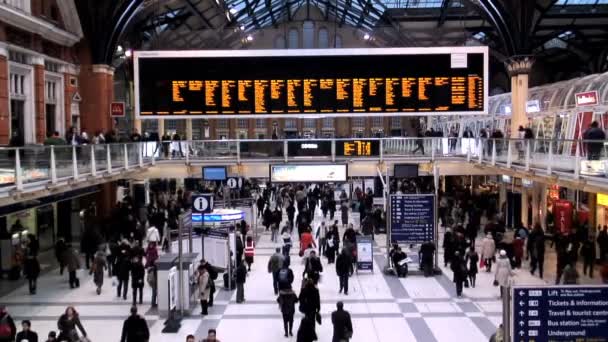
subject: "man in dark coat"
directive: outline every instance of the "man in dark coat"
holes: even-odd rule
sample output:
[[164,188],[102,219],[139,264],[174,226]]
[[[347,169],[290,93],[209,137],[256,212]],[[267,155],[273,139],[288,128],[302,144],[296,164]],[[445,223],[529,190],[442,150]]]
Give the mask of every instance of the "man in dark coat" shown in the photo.
[[343,302],[339,301],[336,305],[338,309],[331,314],[333,329],[333,335],[332,342],[339,342],[348,341],[352,337],[353,329],[351,318],[349,312],[343,309]]
[[[593,121],[590,126],[590,128],[585,131],[583,135],[583,140],[605,140],[606,136],[605,132],[600,128],[597,121]],[[599,160],[601,152],[603,146],[603,142],[586,142],[588,155],[588,160]]]
[[131,309],[131,315],[124,321],[121,338],[120,342],[148,342],[150,336],[149,329],[147,323],[144,318],[143,318],[137,314],[137,309],[134,305]]
[[336,261],[336,272],[339,278],[339,282],[340,286],[339,292],[340,294],[343,290],[345,295],[348,295],[348,283],[349,277],[353,272],[353,264],[351,256],[348,250],[343,249]]
[[31,322],[29,320],[25,320],[23,321],[22,322],[22,331],[17,334],[16,337],[15,341],[17,342],[21,342],[25,341],[30,342],[38,342],[38,337],[37,333],[30,330],[31,326]]

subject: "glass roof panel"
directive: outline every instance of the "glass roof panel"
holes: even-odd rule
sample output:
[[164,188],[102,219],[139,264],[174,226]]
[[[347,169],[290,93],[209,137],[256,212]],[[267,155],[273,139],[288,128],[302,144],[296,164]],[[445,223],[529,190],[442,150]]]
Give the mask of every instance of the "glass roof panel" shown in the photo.
[[564,6],[571,5],[597,5],[599,4],[604,5],[604,4],[608,5],[608,0],[558,0],[555,5],[560,5]]
[[[443,4],[444,0],[382,0],[381,2],[388,8],[402,9],[413,8],[441,8]],[[450,7],[463,7],[462,3],[458,1],[453,1],[450,3]]]

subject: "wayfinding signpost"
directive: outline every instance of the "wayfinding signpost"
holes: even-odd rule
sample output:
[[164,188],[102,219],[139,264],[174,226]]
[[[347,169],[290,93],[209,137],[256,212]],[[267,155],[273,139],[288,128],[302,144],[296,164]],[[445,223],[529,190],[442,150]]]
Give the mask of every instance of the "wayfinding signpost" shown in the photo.
[[419,244],[430,241],[435,241],[436,236],[435,227],[436,229],[435,194],[395,194],[390,196],[390,234],[391,242]]
[[585,341],[604,342],[608,341],[608,286],[548,286],[536,287],[516,286],[512,288],[511,304],[512,312],[511,337],[514,342],[569,341]]

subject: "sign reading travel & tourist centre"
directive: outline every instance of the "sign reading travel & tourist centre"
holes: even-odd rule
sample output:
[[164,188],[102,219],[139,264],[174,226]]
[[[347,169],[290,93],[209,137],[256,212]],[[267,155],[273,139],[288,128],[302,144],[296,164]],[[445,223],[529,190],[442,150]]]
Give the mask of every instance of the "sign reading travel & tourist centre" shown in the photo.
[[390,235],[391,241],[402,243],[422,243],[435,240],[435,196],[432,194],[416,195],[408,194],[395,194],[390,196]]
[[159,51],[138,51],[134,52],[135,110],[138,118],[223,118],[348,116],[423,115],[474,115],[487,114],[488,102],[488,48],[480,46],[466,47],[345,49]]
[[515,286],[512,290],[512,341],[517,342],[576,341],[583,341],[604,342],[608,341],[608,286],[576,286],[541,286],[537,287]]

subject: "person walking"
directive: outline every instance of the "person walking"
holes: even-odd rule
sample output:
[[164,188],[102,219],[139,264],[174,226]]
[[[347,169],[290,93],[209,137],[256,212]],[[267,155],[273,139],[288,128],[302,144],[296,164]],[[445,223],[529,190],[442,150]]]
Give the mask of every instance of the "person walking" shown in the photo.
[[468,277],[467,272],[465,261],[461,255],[460,256],[460,251],[455,251],[453,258],[450,264],[451,269],[453,273],[453,281],[456,285],[456,291],[457,297],[462,297],[463,288],[464,284],[468,281],[467,278]]
[[579,281],[579,274],[576,268],[576,266],[574,262],[570,262],[564,267],[562,277],[562,281],[561,283],[565,285],[577,285]]
[[202,340],[202,342],[220,342],[219,338],[218,340],[217,337],[217,333],[215,329],[209,329],[208,332],[207,337]]
[[447,228],[445,233],[444,234],[443,242],[444,256],[444,267],[447,267],[449,262],[453,259],[454,251],[454,236],[451,229]]
[[247,236],[244,250],[245,260],[249,269],[246,270],[251,271],[251,264],[254,262],[255,246],[252,236]]
[[512,274],[512,270],[510,261],[505,250],[501,250],[499,253],[499,257],[496,262],[496,267],[494,284],[500,287],[500,292],[501,298],[504,294],[504,292],[509,285],[509,280]]
[[343,290],[345,295],[348,295],[348,284],[349,278],[353,273],[353,264],[351,256],[349,250],[343,249],[336,261],[336,273],[339,279],[339,292],[341,294]]
[[157,305],[157,296],[158,286],[157,288],[158,280],[158,270],[156,265],[153,265],[147,268],[147,282],[150,287],[152,291],[151,298],[151,307],[156,309]]
[[282,253],[285,258],[289,257],[290,251],[293,244],[292,241],[291,237],[290,230],[286,229],[288,227],[285,227],[282,234],[281,236],[282,238]]
[[465,258],[465,262],[468,266],[467,274],[469,279],[470,286],[475,289],[476,275],[478,272],[478,268],[479,256],[475,249],[474,242],[469,249],[467,253]]
[[24,261],[23,272],[26,279],[28,279],[29,289],[29,293],[32,295],[36,294],[37,284],[37,280],[40,274],[40,264],[37,258],[37,256],[26,253],[26,257]]
[[528,248],[530,251],[530,271],[533,276],[538,267],[539,275],[542,280],[543,276],[544,264],[545,242],[545,237],[544,232],[539,224],[533,230],[528,239],[529,239],[528,244],[531,246]]
[[303,256],[305,250],[312,246],[316,248],[316,245],[314,241],[313,237],[309,228],[306,228],[300,237],[300,247],[299,256]]
[[272,274],[273,282],[273,287],[275,295],[277,295],[279,291],[278,276],[279,271],[283,268],[284,257],[281,253],[281,248],[276,248],[274,254],[270,258],[268,264],[268,272]]
[[348,223],[348,215],[350,208],[349,210],[348,202],[344,201],[341,205],[340,207],[341,215],[341,220],[343,228],[347,227]]
[[316,232],[316,238],[318,242],[319,254],[320,256],[325,255],[326,246],[327,228],[325,221],[322,221]]
[[314,282],[310,279],[305,279],[303,285],[302,289],[299,296],[299,311],[306,317],[310,319],[312,323],[312,331],[316,337],[315,328],[315,320],[318,320],[320,323],[320,298],[319,291]]
[[134,257],[131,266],[131,271],[133,298],[133,306],[137,305],[137,295],[139,292],[139,304],[143,304],[143,291],[144,285],[145,269],[139,257]]
[[607,262],[608,260],[608,227],[603,225],[603,229],[598,233],[596,244],[597,243],[599,250],[599,258],[600,262]]
[[591,278],[593,278],[594,265],[596,257],[596,253],[595,244],[591,235],[582,243],[581,251],[581,255],[583,258],[583,275],[587,275]]
[[419,255],[420,263],[421,263],[420,267],[422,268],[425,277],[429,277],[433,275],[433,263],[435,251],[435,245],[432,241],[428,241],[422,244],[420,248]]
[[104,251],[100,249],[96,253],[92,263],[93,280],[96,287],[96,292],[99,296],[101,293],[101,289],[103,285],[104,280],[105,270],[107,268],[107,264],[106,257]]
[[316,255],[315,249],[310,250],[310,255],[306,258],[305,263],[304,275],[313,281],[315,285],[319,282],[320,278],[320,274],[324,271],[323,270],[322,264],[320,260]]
[[83,337],[87,337],[87,333],[82,325],[77,312],[73,306],[68,306],[65,311],[60,317],[57,324],[60,332],[58,339],[60,341],[77,342],[81,340],[78,333],[77,329],[79,330]]
[[310,342],[317,341],[317,337],[315,329],[315,323],[314,318],[308,316],[304,316],[301,321],[300,324],[297,335],[297,339],[296,342]]
[[236,294],[236,301],[237,303],[241,303],[245,301],[244,292],[244,286],[246,281],[247,275],[247,269],[243,263],[240,264],[242,265],[237,266],[236,271],[236,280],[235,278],[237,291]]
[[115,267],[116,271],[115,273],[118,281],[117,290],[117,297],[121,297],[121,292],[124,300],[128,299],[127,298],[128,286],[131,269],[131,263],[128,254],[124,249],[120,251],[121,255],[118,256],[116,265]]
[[294,276],[293,271],[289,268],[289,264],[286,260],[282,266],[282,267],[279,271],[277,276],[277,280],[279,292],[282,291],[292,289],[292,284],[294,280]]
[[336,311],[332,312],[331,316],[333,327],[333,335],[332,342],[348,342],[352,338],[353,334],[353,329],[351,317],[348,311],[344,310],[344,305],[342,301],[338,301],[336,305],[337,309]]
[[278,304],[282,314],[284,330],[284,337],[293,336],[293,325],[295,310],[295,305],[298,301],[298,298],[291,288],[285,290],[281,290],[277,299]]
[[121,338],[120,342],[148,342],[150,335],[148,326],[146,320],[137,313],[137,307],[133,306],[130,310],[131,315],[124,321],[123,326]]
[[210,295],[210,282],[211,282],[209,274],[205,267],[201,265],[199,265],[197,270],[198,274],[197,282],[200,301],[201,307],[201,315],[206,316],[208,313],[208,303]]
[[329,230],[328,234],[326,236],[326,253],[328,261],[328,265],[334,263],[336,255],[336,253],[339,249],[340,240],[337,226],[332,225]]
[[31,330],[31,322],[28,320],[23,320],[22,323],[22,331],[19,332],[16,336],[15,341],[18,342],[25,342],[23,341],[32,342],[38,342],[38,337],[37,333]]
[[0,342],[11,342],[15,341],[16,331],[16,327],[13,319],[8,312],[5,306],[0,304]]
[[64,253],[64,262],[67,268],[69,275],[69,284],[71,289],[76,288],[74,287],[79,287],[80,283],[76,275],[77,270],[80,269],[80,261],[78,256],[75,251],[70,244],[67,244]]
[[65,266],[65,258],[64,260],[65,251],[67,247],[65,241],[62,237],[59,237],[54,247],[55,256],[59,264],[60,275],[64,275],[63,274]]
[[487,273],[491,272],[492,264],[495,256],[496,250],[495,242],[491,234],[488,233],[482,242],[481,253],[481,257],[483,258]]
[[277,242],[279,233],[279,224],[277,223],[272,223],[271,228],[271,241],[273,242]]

